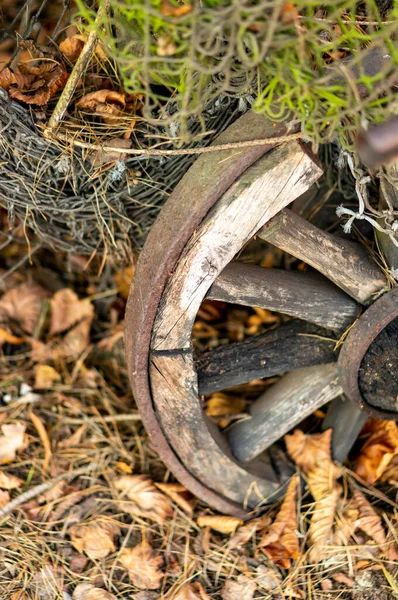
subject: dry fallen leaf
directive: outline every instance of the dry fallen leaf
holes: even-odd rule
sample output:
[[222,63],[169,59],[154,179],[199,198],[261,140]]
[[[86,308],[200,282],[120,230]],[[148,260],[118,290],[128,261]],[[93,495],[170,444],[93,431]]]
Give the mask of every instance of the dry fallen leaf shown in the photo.
[[211,395],[207,402],[206,413],[208,417],[227,417],[223,419],[217,419],[218,425],[222,428],[226,427],[231,421],[230,415],[233,415],[241,413],[245,410],[246,404],[246,400],[241,397],[236,397],[220,392],[216,392]]
[[8,490],[14,489],[20,487],[24,482],[23,480],[11,474],[7,473],[3,471],[0,471],[0,488]]
[[254,582],[244,575],[240,574],[236,581],[231,579],[227,580],[224,586],[221,591],[221,596],[223,600],[252,600],[253,596],[257,589],[257,587]]
[[181,484],[177,483],[155,483],[156,487],[173,500],[179,507],[190,515],[192,515],[193,511],[193,506],[194,502],[192,494]]
[[59,381],[61,377],[59,373],[52,367],[47,365],[37,365],[35,369],[35,380],[34,389],[41,390],[45,390],[51,388],[55,382]]
[[115,468],[121,472],[127,474],[132,474],[133,470],[132,466],[130,465],[129,465],[123,461],[117,461],[115,464]]
[[101,89],[86,95],[77,102],[77,107],[87,110],[95,114],[103,119],[106,124],[117,124],[122,116],[126,106],[126,94],[106,89]]
[[90,334],[93,315],[90,317],[86,317],[70,330],[64,337],[53,349],[53,357],[76,358],[84,352],[90,343]]
[[256,577],[255,582],[262,590],[271,591],[273,590],[282,584],[282,577],[279,572],[264,565],[260,564],[256,569]]
[[50,301],[51,309],[50,329],[49,334],[53,336],[69,329],[86,318],[93,319],[94,307],[88,299],[80,300],[75,292],[68,288],[63,288],[54,294]]
[[274,564],[282,566],[284,568],[290,568],[290,558],[296,559],[299,555],[299,546],[297,534],[298,526],[297,518],[296,497],[297,486],[299,481],[298,476],[294,476],[290,482],[285,497],[278,514],[275,520],[260,541],[258,546],[268,557]]
[[37,571],[29,583],[29,588],[31,588],[35,595],[34,597],[43,600],[52,600],[61,596],[62,598],[63,588],[63,571],[61,567],[58,567],[48,564]]
[[94,585],[87,583],[82,583],[77,585],[72,595],[72,600],[117,600],[116,596],[105,590],[101,588],[95,587]]
[[230,534],[235,532],[237,528],[243,524],[243,520],[233,517],[218,515],[203,515],[198,517],[197,521],[198,527],[209,527],[215,531],[219,532],[223,534]]
[[380,480],[383,482],[387,482],[392,484],[398,487],[398,454],[396,454],[389,463],[381,476]]
[[379,515],[375,511],[364,495],[358,490],[354,490],[353,495],[353,500],[359,512],[359,518],[356,523],[357,528],[362,530],[367,535],[375,541],[382,553],[388,556],[390,560],[397,560],[398,556],[397,549],[394,544],[388,544],[387,538]]
[[26,426],[20,422],[11,424],[3,425],[2,424],[1,429],[3,435],[0,436],[0,464],[15,460],[16,456],[16,452],[25,449],[27,445],[27,438],[25,434]]
[[228,543],[228,548],[231,549],[244,545],[251,539],[255,532],[259,531],[266,528],[270,525],[271,521],[269,516],[264,516],[252,520],[246,523],[239,527],[234,535],[232,535]]
[[302,468],[306,474],[324,459],[331,461],[331,444],[332,428],[322,433],[309,435],[300,430],[296,430],[290,435],[285,435],[285,441],[288,453],[298,467]]
[[97,150],[90,155],[90,160],[93,166],[97,167],[118,161],[125,162],[129,155],[123,151],[132,147],[132,140],[116,137],[106,142],[106,146],[110,148],[114,148],[114,150]]
[[135,516],[148,518],[162,524],[165,520],[173,515],[172,505],[166,496],[156,488],[150,478],[145,475],[124,475],[117,479],[114,484],[116,489],[119,493],[119,506],[121,510]]
[[123,550],[119,556],[118,560],[128,572],[130,579],[135,586],[140,589],[158,589],[160,586],[165,573],[161,569],[163,564],[163,560],[161,556],[155,555],[154,551],[148,542],[144,540],[133,548],[127,548]]
[[4,490],[0,490],[0,509],[7,505],[10,501],[10,496],[9,492]]
[[161,4],[160,11],[163,16],[179,17],[184,16],[190,13],[192,9],[192,5],[187,2],[181,2],[177,5],[173,4],[168,0],[161,0]]
[[8,320],[16,322],[27,333],[32,334],[38,320],[41,310],[41,304],[43,300],[47,295],[44,289],[40,286],[34,283],[22,283],[22,284],[6,292],[0,300],[0,321]]
[[79,56],[84,46],[84,42],[76,36],[68,37],[59,44],[59,49],[70,62],[74,63]]
[[359,455],[354,464],[354,472],[369,485],[375,483],[383,474],[394,456],[398,454],[398,428],[396,422],[375,419],[371,419],[366,424],[363,432],[369,435],[362,447]]
[[105,558],[109,554],[115,551],[114,537],[119,533],[118,528],[110,522],[103,521],[74,525],[69,529],[69,533],[73,545],[78,552],[83,553],[85,552],[90,559],[98,559]]
[[1,347],[6,343],[14,345],[18,345],[22,344],[25,340],[25,338],[12,335],[10,332],[2,328],[0,328],[0,347]]
[[114,278],[117,288],[118,292],[123,299],[127,300],[129,293],[131,284],[134,274],[135,270],[135,266],[133,264],[128,266],[114,274]]
[[209,595],[205,591],[202,586],[199,582],[188,582],[183,584],[176,594],[171,597],[171,600],[210,600]]

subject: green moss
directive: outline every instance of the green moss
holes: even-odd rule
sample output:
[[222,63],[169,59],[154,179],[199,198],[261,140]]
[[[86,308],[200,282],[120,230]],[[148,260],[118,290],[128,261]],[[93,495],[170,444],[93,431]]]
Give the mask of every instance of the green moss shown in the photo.
[[[240,95],[250,92],[255,98],[253,109],[276,120],[283,119],[288,110],[302,123],[305,130],[316,142],[328,141],[337,135],[344,147],[349,147],[361,120],[376,122],[387,117],[393,88],[389,82],[398,64],[398,49],[395,39],[398,32],[398,0],[384,23],[373,0],[367,0],[359,5],[353,0],[325,0],[320,10],[317,2],[298,0],[293,5],[271,0],[212,0],[192,1],[192,11],[180,17],[162,15],[162,0],[111,0],[111,16],[102,23],[99,32],[108,53],[115,60],[124,88],[131,93],[143,93],[145,97],[145,117],[166,125],[178,119],[182,142],[188,139],[187,121],[191,115],[200,116],[203,106],[207,101],[224,93]],[[390,54],[392,59],[383,61],[383,69],[377,73],[364,73],[361,67],[363,54],[372,46],[380,48],[380,56]],[[88,29],[94,27],[95,12],[88,10],[80,0],[80,17]],[[178,111],[171,116],[161,109],[172,96]],[[340,63],[351,57],[357,66],[356,71]],[[362,19],[376,23],[360,26],[353,21]],[[179,7],[183,4],[177,0],[169,0],[169,4]],[[379,84],[383,86],[382,97],[377,90]],[[363,89],[368,90],[368,98],[363,97]],[[358,5],[362,15],[357,15]]]

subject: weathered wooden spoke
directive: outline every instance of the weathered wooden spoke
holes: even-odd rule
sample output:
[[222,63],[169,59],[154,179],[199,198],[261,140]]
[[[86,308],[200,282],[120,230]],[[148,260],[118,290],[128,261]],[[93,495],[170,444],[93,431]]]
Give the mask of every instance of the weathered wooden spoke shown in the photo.
[[331,402],[322,426],[324,430],[331,428],[333,429],[332,446],[332,454],[335,461],[343,462],[350,451],[368,417],[366,413],[363,412],[356,406],[343,396],[340,396]]
[[260,379],[311,366],[324,364],[337,360],[337,354],[334,349],[337,338],[333,332],[299,320],[294,320],[270,331],[250,338],[244,341],[221,346],[198,355],[195,364],[198,377],[199,394],[205,394],[246,383],[256,379]]
[[250,417],[235,424],[228,432],[228,439],[233,455],[242,462],[247,462],[254,459],[273,443],[282,437],[293,427],[316,410],[340,394],[342,389],[339,383],[336,362],[327,365],[317,366],[292,372],[283,377],[254,402],[250,410]]
[[321,230],[290,210],[286,209],[281,211],[258,232],[258,236],[315,268],[348,294],[360,303],[367,303],[371,297],[386,288],[386,277],[369,255],[364,247],[354,242],[337,237]]
[[333,329],[345,329],[359,316],[360,308],[355,301],[325,278],[316,274],[261,267],[255,265],[233,262],[222,271],[207,293],[207,298],[268,309],[292,316]]

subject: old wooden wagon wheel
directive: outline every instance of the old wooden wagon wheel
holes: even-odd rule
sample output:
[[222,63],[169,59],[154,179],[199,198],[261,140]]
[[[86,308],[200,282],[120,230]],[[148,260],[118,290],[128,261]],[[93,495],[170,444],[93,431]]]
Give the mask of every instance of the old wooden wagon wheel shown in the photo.
[[[126,345],[133,390],[145,425],[159,454],[175,476],[197,495],[222,512],[241,515],[276,496],[288,475],[280,472],[262,453],[307,415],[333,399],[325,424],[334,428],[334,457],[343,459],[369,412],[388,419],[397,417],[396,399],[378,401],[377,385],[359,381],[359,368],[376,335],[390,335],[384,328],[398,315],[398,295],[388,290],[385,276],[362,245],[325,233],[285,207],[316,183],[322,172],[317,160],[304,145],[295,140],[275,146],[259,146],[229,149],[200,156],[176,188],[151,231],[137,267],[128,306],[126,322]],[[191,340],[192,327],[201,302],[205,297],[266,308],[296,317],[279,328],[237,344],[223,346],[194,359]],[[205,416],[201,403],[202,394],[282,373],[282,377],[252,404],[250,418],[235,423],[224,436]],[[285,271],[240,263],[235,256],[255,234],[310,265],[319,273]],[[263,117],[248,113],[221,135],[217,143],[281,135],[286,132],[283,124],[276,126]],[[328,338],[332,329],[337,336],[355,322],[339,358]],[[371,390],[365,399],[363,389]],[[343,390],[352,402],[342,396]]]

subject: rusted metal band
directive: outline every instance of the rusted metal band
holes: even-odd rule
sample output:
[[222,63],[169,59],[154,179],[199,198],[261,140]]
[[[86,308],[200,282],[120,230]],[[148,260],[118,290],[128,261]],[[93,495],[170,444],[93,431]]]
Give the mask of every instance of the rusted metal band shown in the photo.
[[359,387],[359,371],[363,359],[369,347],[381,331],[393,320],[398,316],[398,287],[384,295],[370,306],[351,330],[345,341],[338,360],[340,382],[347,397],[363,411],[371,416],[379,419],[398,420],[398,412],[380,410],[368,404],[362,396]]

